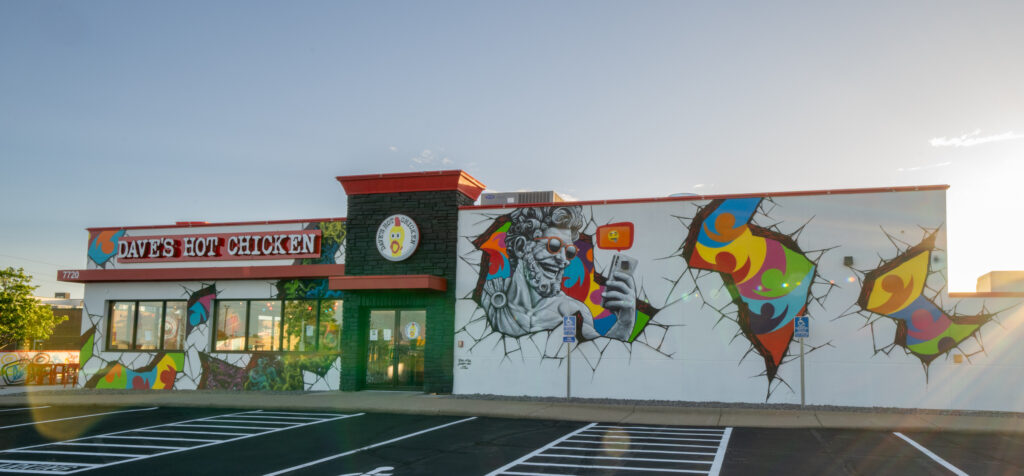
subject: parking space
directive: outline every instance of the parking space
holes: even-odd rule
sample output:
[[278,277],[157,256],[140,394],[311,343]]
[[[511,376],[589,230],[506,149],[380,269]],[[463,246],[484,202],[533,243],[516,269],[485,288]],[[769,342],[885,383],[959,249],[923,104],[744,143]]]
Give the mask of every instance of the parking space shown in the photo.
[[67,474],[162,456],[325,422],[358,416],[353,414],[298,412],[282,412],[255,410],[192,419],[179,422],[149,426],[38,445],[26,446],[0,451],[0,472],[30,472],[38,474]]
[[732,429],[726,428],[671,427],[663,426],[619,426],[591,423],[491,473],[491,475],[558,474],[576,474],[600,471],[606,472],[614,470],[616,474],[659,473],[678,473],[718,475]]
[[764,429],[638,425],[403,414],[352,413],[323,411],[157,408],[28,407],[0,409],[0,447],[0,473],[35,474],[297,474],[308,475],[504,474],[766,474],[1024,474],[1024,439],[1016,435],[922,432],[905,433],[812,429]]

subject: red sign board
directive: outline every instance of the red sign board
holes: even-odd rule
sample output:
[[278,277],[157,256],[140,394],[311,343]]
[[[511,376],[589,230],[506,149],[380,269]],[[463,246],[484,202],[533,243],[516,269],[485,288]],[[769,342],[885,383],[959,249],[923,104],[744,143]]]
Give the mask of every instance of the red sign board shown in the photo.
[[287,231],[178,235],[154,236],[122,236],[117,242],[117,261],[123,263],[186,261],[243,260],[316,258],[320,256],[321,230],[295,230]]
[[601,249],[620,250],[632,248],[634,231],[633,223],[627,222],[622,222],[599,226],[595,233],[597,240],[597,247]]

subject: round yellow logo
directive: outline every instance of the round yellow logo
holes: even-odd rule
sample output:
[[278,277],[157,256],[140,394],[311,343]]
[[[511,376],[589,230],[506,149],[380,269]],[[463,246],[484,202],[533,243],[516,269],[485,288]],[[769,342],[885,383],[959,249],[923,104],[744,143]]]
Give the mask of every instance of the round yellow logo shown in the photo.
[[419,239],[419,231],[415,222],[406,215],[397,214],[389,217],[382,222],[378,229],[376,237],[376,243],[379,253],[386,259],[390,261],[400,261],[406,259],[413,254],[418,245]]

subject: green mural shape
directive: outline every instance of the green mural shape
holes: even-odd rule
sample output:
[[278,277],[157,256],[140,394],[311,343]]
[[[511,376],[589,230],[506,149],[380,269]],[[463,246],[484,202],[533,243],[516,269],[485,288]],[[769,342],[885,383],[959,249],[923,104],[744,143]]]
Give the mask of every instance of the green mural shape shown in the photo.
[[80,351],[79,362],[83,365],[91,359],[93,350],[95,332],[93,331],[89,336]]

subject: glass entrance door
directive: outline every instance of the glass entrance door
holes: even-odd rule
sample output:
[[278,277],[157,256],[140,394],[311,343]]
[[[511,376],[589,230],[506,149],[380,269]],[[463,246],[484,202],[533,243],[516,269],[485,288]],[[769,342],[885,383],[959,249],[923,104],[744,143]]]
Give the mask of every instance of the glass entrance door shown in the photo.
[[426,311],[421,309],[378,309],[370,311],[368,337],[366,383],[368,387],[423,387]]

